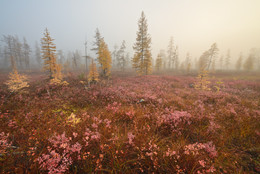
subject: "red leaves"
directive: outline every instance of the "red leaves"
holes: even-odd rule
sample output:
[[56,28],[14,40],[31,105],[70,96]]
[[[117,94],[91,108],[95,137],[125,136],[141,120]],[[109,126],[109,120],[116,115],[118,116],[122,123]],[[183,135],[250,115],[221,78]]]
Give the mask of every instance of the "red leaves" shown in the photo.
[[[1,153],[5,154],[3,161],[4,171],[11,171],[15,163],[24,166],[28,165],[31,171],[55,173],[60,172],[77,173],[88,173],[102,171],[113,171],[117,173],[138,173],[142,171],[148,173],[175,173],[179,172],[194,173],[221,172],[225,170],[231,173],[237,169],[245,168],[246,172],[254,170],[254,160],[250,161],[250,165],[243,161],[245,154],[248,159],[253,159],[254,156],[238,150],[242,149],[249,150],[254,148],[259,136],[258,126],[260,113],[258,100],[260,96],[258,89],[259,82],[225,81],[225,88],[220,92],[208,91],[198,91],[188,85],[194,82],[194,78],[189,77],[155,76],[147,76],[143,77],[127,77],[121,78],[113,77],[111,81],[93,85],[86,89],[81,85],[78,79],[72,77],[67,81],[71,84],[63,88],[36,82],[31,83],[29,89],[30,93],[26,94],[8,96],[7,89],[0,89],[1,104],[0,109],[0,117],[3,124],[0,128]],[[73,126],[67,123],[75,119],[81,120]],[[232,166],[233,158],[239,162]],[[9,148],[14,144],[16,149]],[[225,165],[221,162],[225,157]]]

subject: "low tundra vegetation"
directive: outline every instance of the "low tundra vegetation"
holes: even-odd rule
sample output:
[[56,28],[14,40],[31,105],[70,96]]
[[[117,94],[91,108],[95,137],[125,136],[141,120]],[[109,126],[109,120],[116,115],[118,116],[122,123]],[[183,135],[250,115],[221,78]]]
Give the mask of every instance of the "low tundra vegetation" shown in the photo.
[[68,85],[54,85],[35,78],[31,81],[26,93],[10,93],[2,78],[0,86],[0,117],[1,121],[0,132],[0,173],[152,173],[260,173],[259,163],[260,113],[260,80],[208,79],[207,90],[203,90],[203,87],[197,88],[193,84],[198,84],[196,78],[185,76],[156,76],[151,75],[136,77],[113,77],[107,81],[85,85],[84,80],[73,77],[67,78]]

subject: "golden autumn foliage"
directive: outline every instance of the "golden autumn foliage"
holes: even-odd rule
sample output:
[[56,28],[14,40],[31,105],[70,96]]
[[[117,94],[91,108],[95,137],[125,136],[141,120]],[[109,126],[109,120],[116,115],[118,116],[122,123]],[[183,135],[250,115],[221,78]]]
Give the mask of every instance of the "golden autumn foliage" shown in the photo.
[[43,69],[49,73],[50,81],[51,84],[62,84],[66,85],[69,84],[65,81],[62,81],[61,65],[59,64],[57,64],[56,57],[56,47],[54,43],[53,42],[54,39],[51,38],[47,28],[46,29],[44,35],[41,42],[42,44],[42,57],[44,61],[44,65]]
[[44,65],[43,69],[48,72],[49,72],[50,78],[53,78],[54,74],[56,70],[56,47],[54,43],[53,42],[54,39],[51,38],[47,28],[46,29],[44,35],[44,36],[41,41],[42,47],[42,57],[44,61]]
[[19,74],[15,68],[13,71],[13,72],[10,73],[9,76],[10,79],[5,83],[8,87],[8,89],[12,92],[21,92],[24,88],[29,87],[29,86],[27,82],[28,78],[26,76],[22,75]]
[[151,38],[149,34],[148,35],[148,30],[147,21],[145,17],[144,12],[142,12],[141,17],[138,22],[138,26],[139,30],[137,33],[136,43],[135,43],[133,47],[135,51],[134,56],[132,60],[132,65],[133,67],[139,75],[146,75],[151,73],[152,71],[152,59],[150,47],[151,43]]
[[208,71],[204,69],[201,69],[197,77],[197,80],[194,86],[196,88],[194,89],[205,90],[211,90],[208,86],[210,83],[208,75]]
[[108,78],[110,75],[112,59],[111,58],[111,54],[109,50],[108,51],[108,47],[103,38],[100,41],[100,43],[98,51],[98,58],[97,58],[100,65],[101,65],[100,69],[101,67],[102,75],[103,77]]
[[57,78],[54,78],[50,80],[50,84],[57,85],[65,85],[65,86],[69,84],[67,81],[63,81]]
[[61,70],[61,66],[60,64],[56,64],[55,67],[56,71],[55,72],[52,76],[51,81],[50,79],[50,84],[59,85],[68,85],[68,82],[64,81],[62,81],[63,76],[62,75]]
[[71,114],[67,119],[67,123],[73,126],[74,127],[79,123],[81,122],[81,119],[76,117],[77,116],[73,113],[71,113]]
[[92,61],[89,67],[88,81],[89,83],[98,82],[99,80],[99,75],[97,70],[96,65],[93,60],[92,58]]
[[216,92],[218,92],[223,88],[225,87],[224,82],[220,80],[218,80],[213,87],[215,88]]
[[28,78],[24,75],[20,75],[17,70],[15,60],[14,62],[14,57],[12,56],[10,56],[11,63],[13,71],[9,74],[9,80],[5,83],[8,87],[9,91],[14,92],[23,92],[23,89],[30,86],[28,84],[27,82]]

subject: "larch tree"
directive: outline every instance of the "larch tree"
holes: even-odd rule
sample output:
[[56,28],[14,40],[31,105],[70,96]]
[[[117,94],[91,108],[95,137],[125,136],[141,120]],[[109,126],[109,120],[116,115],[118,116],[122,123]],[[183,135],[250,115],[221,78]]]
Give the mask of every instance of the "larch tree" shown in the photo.
[[[4,50],[5,54],[5,59],[7,60],[11,58],[12,57],[16,63],[17,69],[22,68],[25,62],[23,58],[24,57],[22,51],[22,43],[20,42],[18,37],[16,36],[9,35],[7,36],[4,35],[3,37],[3,41],[5,44]],[[10,62],[12,62],[11,60]],[[13,70],[13,67],[12,68]]]
[[63,64],[64,72],[69,75],[70,75],[71,68],[69,59],[67,58]]
[[8,60],[11,59],[6,56],[6,51],[0,44],[0,62],[1,60],[0,68],[3,69],[1,68],[6,69],[9,67],[9,65],[8,65],[10,61]]
[[[51,80],[51,83],[56,84],[60,84],[62,83],[61,79],[62,81],[61,65],[57,64],[56,59],[56,47],[54,43],[53,42],[54,39],[51,38],[47,28],[46,29],[44,35],[44,36],[41,41],[42,47],[42,57],[44,61],[44,70],[48,72]],[[66,81],[65,83],[67,83]]]
[[158,54],[156,61],[156,65],[155,66],[157,71],[159,72],[161,70],[163,62],[161,54]]
[[37,64],[38,62],[39,67],[41,67],[42,61],[41,54],[41,50],[37,41],[35,43],[34,54]]
[[200,90],[211,90],[209,86],[210,83],[208,75],[208,71],[204,69],[202,69],[199,73],[197,77],[197,79],[194,85],[194,88]]
[[[27,84],[28,79],[27,76],[19,74],[16,68],[15,63],[11,63],[15,65],[14,66],[13,70],[9,75],[9,79],[5,84],[7,85],[10,92],[16,92],[21,93],[19,92],[24,92],[24,88],[29,87],[28,82]],[[11,60],[14,60],[12,57]]]
[[13,37],[13,42],[14,56],[17,63],[17,65],[18,69],[22,69],[25,61],[24,61],[22,53],[22,44],[19,39],[18,36],[14,36],[16,37]]
[[166,53],[164,49],[161,49],[159,52],[160,55],[162,59],[162,68],[165,69],[166,69],[167,65],[167,58]]
[[187,68],[188,63],[191,62],[191,57],[189,52],[186,53],[185,65]]
[[91,83],[95,83],[99,81],[99,76],[96,65],[94,62],[93,58],[92,61],[89,67],[88,82]]
[[16,41],[14,37],[9,35],[10,36],[4,36],[4,42],[6,43],[5,52],[5,56],[7,56],[9,57],[12,70],[9,75],[9,80],[6,82],[5,83],[8,87],[9,91],[12,92],[19,93],[24,91],[24,88],[29,87],[28,82],[27,84],[28,79],[26,76],[19,74],[17,68],[15,58],[14,56],[16,55],[15,53],[16,47],[15,43]]
[[218,44],[214,43],[210,46],[212,47],[208,50],[208,55],[207,68],[209,71],[211,64],[212,66],[212,62],[216,59],[215,58],[218,53],[219,49],[218,50],[217,45]]
[[221,55],[219,59],[220,70],[221,69],[223,69],[223,67],[224,55]]
[[209,51],[205,51],[200,57],[198,62],[199,68],[199,70],[203,70],[206,69],[208,60],[209,53],[207,52]]
[[81,56],[79,51],[77,50],[73,52],[72,55],[72,65],[74,70],[77,70],[79,67],[80,62],[80,58]]
[[174,59],[175,69],[177,70],[179,67],[179,50],[177,45],[175,48],[175,53],[174,51],[175,55],[174,53]]
[[197,77],[197,80],[195,84],[195,88],[197,89],[206,90],[210,90],[210,88],[208,86],[210,82],[208,79],[209,79],[208,75],[210,67],[212,68],[212,71],[214,71],[215,67],[215,57],[218,53],[218,49],[216,43],[215,43],[213,44],[212,44],[210,49],[206,51],[200,56],[199,63],[199,73]]
[[217,60],[213,59],[211,67],[211,72],[215,72],[216,68],[216,62],[215,64],[216,61]]
[[100,67],[102,72],[103,73],[101,73],[103,77],[108,78],[109,78],[110,74],[112,61],[111,56],[111,54],[109,50],[108,51],[108,47],[103,38],[100,40],[98,54],[98,58],[97,58],[99,63],[101,67]]
[[169,43],[167,52],[168,54],[168,68],[170,69],[174,68],[175,62],[175,50],[174,46],[173,37],[171,37]]
[[95,32],[95,37],[94,35],[95,40],[93,44],[93,48],[91,50],[95,52],[96,52],[97,56],[98,54],[101,40],[104,39],[101,35],[98,28],[97,28]]
[[30,57],[31,49],[28,43],[27,42],[26,38],[23,38],[23,42],[22,49],[23,57],[25,64],[25,65],[27,69],[27,71],[30,67]]
[[125,70],[126,64],[127,63],[126,58],[125,51],[126,47],[125,45],[125,41],[123,40],[119,50],[118,49],[117,56],[117,66],[123,71]]
[[249,71],[253,70],[254,62],[254,55],[252,54],[251,53],[245,61],[243,65],[244,70]]
[[197,57],[195,57],[194,62],[194,69],[198,70],[199,68],[199,63],[197,59]]
[[125,69],[127,69],[129,65],[130,60],[130,56],[129,52],[127,52],[125,58]]
[[114,49],[111,55],[112,57],[112,64],[113,62],[112,66],[113,68],[117,68],[117,64],[118,54],[118,47],[116,43],[114,46]]
[[151,73],[152,69],[152,57],[150,48],[151,44],[151,38],[149,34],[148,33],[148,27],[146,18],[144,14],[144,12],[142,12],[141,17],[138,22],[138,30],[137,35],[136,42],[133,47],[133,48],[135,51],[134,56],[132,60],[132,65],[133,67],[139,75],[146,75]]
[[212,65],[212,63],[215,59],[216,55],[218,54],[218,50],[217,45],[215,42],[214,44],[212,44],[210,49],[204,52],[200,58],[199,63],[200,70],[201,69],[205,69],[209,70]]
[[227,52],[225,60],[225,63],[226,69],[229,69],[230,61],[231,56],[230,55],[230,49],[228,49]]
[[3,35],[2,41],[3,41],[5,45],[4,46],[4,57],[7,63],[10,62],[10,63],[12,70],[15,68],[16,68],[15,65],[16,61],[15,63],[15,56],[14,52],[15,54],[14,46],[13,41],[14,43],[14,37],[10,35],[7,36]]
[[87,50],[88,52],[87,45],[87,39],[84,44],[85,48],[85,56],[83,56],[85,59],[85,67],[87,73],[88,71],[88,59],[90,59],[90,57],[88,55]]
[[241,53],[236,63],[236,70],[239,71],[241,70],[242,64],[242,60],[243,58],[242,53]]
[[189,52],[186,54],[185,64],[186,72],[189,73],[190,73],[191,65],[191,60]]
[[57,53],[58,59],[58,63],[62,65],[64,63],[65,59],[65,58],[64,54],[62,50],[58,50]]
[[250,53],[253,57],[254,61],[254,65],[256,69],[256,70],[260,71],[260,48],[251,48],[250,51]]
[[180,65],[180,68],[178,68],[182,71],[186,70],[185,69],[185,62],[183,60]]

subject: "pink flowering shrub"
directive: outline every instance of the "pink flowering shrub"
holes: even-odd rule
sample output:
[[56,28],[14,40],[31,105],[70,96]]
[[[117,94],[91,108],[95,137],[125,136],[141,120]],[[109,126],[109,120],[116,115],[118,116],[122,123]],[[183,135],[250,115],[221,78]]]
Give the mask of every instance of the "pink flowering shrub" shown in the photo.
[[[235,80],[229,77],[220,80],[224,85],[220,90],[202,91],[193,89],[193,85],[196,79],[192,76],[170,76],[166,75],[160,76],[153,75],[149,76],[127,76],[123,77],[113,76],[109,81],[105,81],[89,86],[83,86],[75,74],[68,76],[66,80],[70,84],[66,86],[54,86],[46,83],[39,74],[34,74],[28,88],[28,93],[16,94],[10,94],[6,86],[0,82],[0,117],[1,121],[0,130],[0,173],[180,173],[259,173],[259,151],[257,147],[259,141],[260,131],[259,125],[260,117],[259,101],[260,95],[260,82],[248,80]],[[216,83],[216,79],[210,79],[212,89]],[[5,77],[0,75],[1,80]],[[223,76],[219,75],[218,79]]]
[[209,143],[197,143],[186,145],[184,148],[184,158],[187,159],[188,157],[190,165],[192,165],[194,166],[191,172],[202,173],[212,173],[216,172],[216,170],[214,164],[214,160],[217,156],[217,152],[212,142],[207,142]]
[[11,147],[11,142],[8,141],[9,133],[5,134],[6,133],[2,132],[0,134],[0,154],[5,154],[9,147]]
[[111,103],[113,104],[108,104],[108,106],[106,108],[107,110],[113,112],[111,113],[116,114],[119,110],[121,106],[121,104],[116,102]]
[[[73,162],[72,156],[77,154],[77,158],[80,159],[80,153],[82,146],[77,142],[74,144],[71,143],[72,139],[71,137],[69,138],[66,137],[65,132],[63,134],[59,135],[55,135],[52,137],[48,139],[51,144],[52,145],[47,147],[48,153],[45,154],[45,153],[40,156],[37,160],[39,162],[40,166],[41,169],[46,170],[50,173],[62,173],[66,172],[69,168],[69,167]],[[77,135],[76,133],[75,133],[74,134],[75,139]]]
[[128,132],[128,141],[129,145],[134,145],[133,140],[135,136],[131,133],[133,132]]
[[165,111],[166,113],[158,117],[157,123],[160,132],[165,135],[168,135],[172,133],[176,133],[177,135],[181,135],[183,131],[183,128],[185,128],[185,126],[189,126],[192,122],[192,117],[188,112],[184,111],[177,111],[171,112],[170,110],[166,109]]
[[42,154],[42,156],[38,158],[38,161],[40,165],[40,169],[41,168],[48,171],[48,173],[52,174],[61,173],[65,173],[68,169],[69,167],[72,163],[72,159],[67,157],[69,156],[63,153],[62,155],[61,155],[54,150],[50,150],[49,148],[49,154]]

